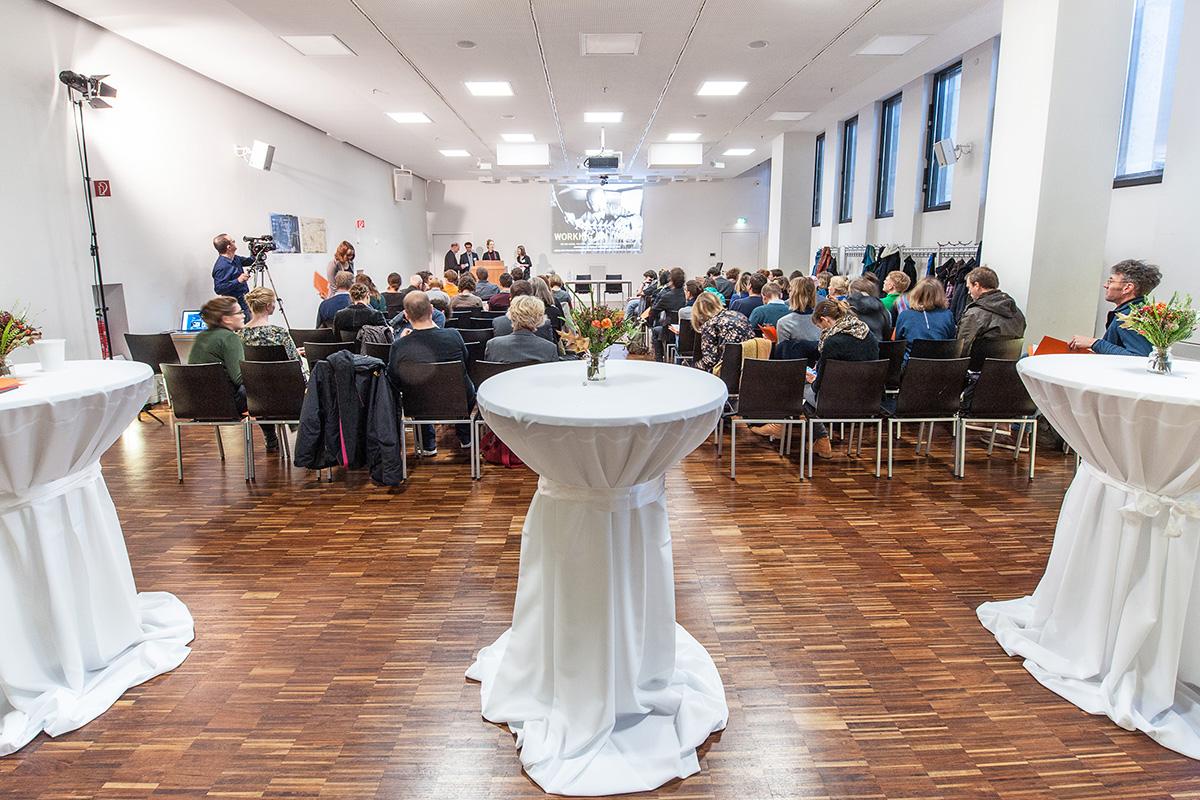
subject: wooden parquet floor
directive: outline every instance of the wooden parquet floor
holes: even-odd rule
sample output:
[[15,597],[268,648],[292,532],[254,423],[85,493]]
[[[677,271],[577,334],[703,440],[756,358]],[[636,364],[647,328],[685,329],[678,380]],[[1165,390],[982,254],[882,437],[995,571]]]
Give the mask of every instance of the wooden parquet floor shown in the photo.
[[[510,733],[481,719],[478,687],[462,675],[476,653],[509,625],[517,573],[520,529],[536,481],[529,471],[488,468],[481,483],[469,481],[465,456],[455,451],[414,469],[409,486],[392,490],[373,486],[362,474],[338,475],[332,485],[259,455],[257,484],[242,482],[238,444],[229,444],[227,465],[217,461],[210,431],[186,430],[186,484],[176,484],[170,428],[136,422],[104,458],[105,474],[122,520],[139,589],[173,591],[191,608],[198,630],[192,655],[179,669],[131,690],[110,711],[81,730],[53,739],[43,736],[0,763],[0,797],[32,800],[95,798],[544,798],[522,772]],[[818,463],[818,478],[806,486],[766,443],[740,447],[737,482],[706,444],[669,475],[679,620],[712,653],[727,688],[730,725],[702,748],[700,773],[653,793],[670,798],[1200,798],[1200,765],[1099,717],[1091,717],[1039,686],[980,626],[973,611],[980,602],[1030,593],[1042,571],[1073,459],[1044,450],[1032,485],[1009,456],[988,457],[972,442],[967,481],[949,477],[950,440],[941,437],[929,462],[901,447],[894,481],[873,478],[873,460]]]

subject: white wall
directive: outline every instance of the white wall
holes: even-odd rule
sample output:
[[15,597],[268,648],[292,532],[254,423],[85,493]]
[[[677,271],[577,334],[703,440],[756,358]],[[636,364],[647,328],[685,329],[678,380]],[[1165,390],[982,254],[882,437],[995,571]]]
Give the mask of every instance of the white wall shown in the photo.
[[[523,244],[533,260],[535,273],[540,274],[552,269],[565,277],[603,272],[635,280],[645,269],[681,266],[689,276],[698,275],[720,259],[722,231],[754,231],[760,233],[759,263],[750,266],[765,265],[769,200],[769,164],[765,164],[742,177],[722,181],[652,184],[646,186],[643,204],[643,250],[640,254],[598,255],[557,254],[551,251],[551,184],[484,184],[477,181],[446,181],[443,187],[431,185],[429,208],[429,234],[467,234],[480,252],[486,239],[492,237],[506,262],[511,264],[516,245]],[[431,269],[441,272],[444,249],[430,254]],[[794,254],[797,268],[810,258],[805,254]],[[747,217],[745,228],[736,227],[737,217]]]
[[[106,283],[123,283],[130,329],[138,333],[174,329],[183,308],[197,308],[212,295],[213,234],[227,232],[237,237],[268,233],[270,212],[325,218],[330,250],[344,238],[356,243],[358,265],[380,283],[392,269],[409,273],[428,261],[424,183],[418,180],[413,201],[401,205],[392,200],[391,165],[40,0],[5,0],[5,18],[12,35],[0,56],[0,96],[6,97],[6,124],[0,127],[0,145],[8,155],[0,210],[7,241],[19,242],[20,260],[5,270],[33,280],[0,283],[0,307],[26,298],[49,336],[66,336],[71,357],[98,354],[93,335],[90,261],[70,108],[56,74],[64,68],[88,74],[110,73],[119,93],[114,109],[86,112],[93,178],[111,179],[114,197],[96,199],[99,242]],[[276,255],[268,261],[293,327],[311,327],[318,299],[312,287],[312,271],[325,269],[329,255]],[[277,145],[272,172],[254,171],[232,153],[235,145],[247,145],[255,138]],[[365,218],[366,230],[356,231],[354,221]]]

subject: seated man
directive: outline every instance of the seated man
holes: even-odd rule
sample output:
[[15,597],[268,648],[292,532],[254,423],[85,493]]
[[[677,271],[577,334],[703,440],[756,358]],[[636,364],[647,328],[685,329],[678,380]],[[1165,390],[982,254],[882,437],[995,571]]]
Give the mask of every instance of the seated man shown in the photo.
[[344,271],[335,274],[331,285],[335,291],[319,305],[316,328],[332,328],[337,312],[351,305],[349,290],[354,283],[354,276],[352,272]]
[[[420,291],[413,291],[404,298],[404,315],[410,324],[392,344],[389,356],[389,375],[395,386],[402,389],[399,379],[398,365],[402,363],[434,363],[458,361],[463,363],[463,377],[469,408],[474,406],[475,390],[466,371],[468,355],[464,341],[457,330],[439,328],[433,321],[433,308],[427,295]],[[422,456],[431,456],[437,454],[436,437],[433,425],[422,425],[418,430],[416,447]],[[470,424],[456,424],[455,428],[461,448],[469,448],[471,444]]]
[[742,314],[748,318],[755,309],[764,304],[762,292],[768,281],[760,275],[756,274],[749,279],[749,293],[747,297],[733,302],[729,306],[731,310]]
[[487,268],[481,266],[476,268],[477,279],[476,282],[475,293],[481,300],[485,302],[499,291],[499,287],[488,281],[489,273]]
[[[514,333],[514,328],[510,316],[503,316],[492,319],[492,326],[495,337],[503,337]],[[510,292],[510,303],[523,296],[533,296],[532,284],[528,281],[520,280],[513,283]],[[535,332],[538,336],[556,344],[558,339],[554,333],[552,320],[545,318],[535,328]],[[545,307],[543,303],[543,312],[545,315]]]
[[339,341],[355,341],[361,328],[367,325],[382,326],[387,324],[384,314],[369,305],[370,300],[369,291],[365,285],[355,284],[350,287],[349,295],[352,301],[350,305],[335,314],[333,327]]
[[1026,329],[1025,317],[1012,298],[1000,290],[997,274],[987,266],[979,266],[967,274],[966,287],[971,299],[959,322],[957,335],[960,357],[969,357],[976,342],[993,339],[1014,339],[1023,337]]
[[535,362],[551,362],[560,359],[557,345],[539,336],[535,331],[546,322],[545,306],[542,300],[529,295],[520,295],[513,298],[507,313],[511,333],[493,338],[486,343],[485,360],[506,363]]
[[772,281],[762,287],[761,295],[764,303],[751,311],[749,321],[756,336],[762,336],[762,325],[776,326],[781,318],[789,313],[790,309],[781,296],[781,291],[778,285]]
[[665,347],[664,334],[667,322],[663,317],[665,312],[677,312],[686,305],[685,285],[686,276],[681,268],[676,267],[669,270],[667,286],[656,296],[653,304],[642,313],[642,317],[651,327],[655,358],[656,361],[663,361],[665,357]]
[[1136,331],[1122,327],[1117,315],[1129,313],[1133,308],[1144,304],[1146,296],[1158,286],[1162,277],[1159,268],[1140,260],[1124,260],[1110,267],[1110,277],[1103,283],[1106,301],[1114,304],[1115,308],[1107,314],[1107,326],[1103,337],[1074,336],[1070,341],[1070,348],[1074,350],[1091,350],[1097,353],[1119,355],[1148,356],[1153,348],[1149,341]]
[[[499,278],[500,290],[486,299],[486,304],[489,311],[506,311],[511,301],[511,288],[513,285],[513,278],[508,272],[500,274]],[[479,294],[479,288],[477,287],[476,293]]]

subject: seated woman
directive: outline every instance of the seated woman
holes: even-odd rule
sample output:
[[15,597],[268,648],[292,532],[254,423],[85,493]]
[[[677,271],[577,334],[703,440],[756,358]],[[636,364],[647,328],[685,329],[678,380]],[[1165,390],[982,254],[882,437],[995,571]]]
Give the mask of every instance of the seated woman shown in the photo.
[[383,326],[388,324],[383,314],[370,305],[369,291],[365,285],[355,283],[350,289],[351,304],[346,308],[338,311],[334,318],[334,330],[339,341],[355,341],[360,329],[366,325],[372,325]]
[[564,312],[568,310],[572,307],[572,298],[570,292],[565,289],[562,277],[552,272],[548,277],[548,284],[557,304]]
[[712,292],[701,292],[692,306],[690,325],[700,334],[701,356],[694,366],[710,372],[720,363],[726,344],[737,344],[754,338],[753,331],[746,317],[736,312],[724,308]]
[[749,271],[739,274],[735,286],[735,291],[729,299],[729,304],[749,297],[749,286],[752,275]]
[[783,316],[777,323],[777,342],[782,343],[789,341],[812,343],[814,349],[820,338],[821,330],[812,322],[812,313],[816,303],[816,286],[808,277],[799,277],[791,280],[789,286],[788,304],[791,312]]
[[474,293],[476,286],[476,279],[469,273],[463,273],[458,280],[458,292],[450,299],[449,306],[452,311],[462,310],[467,311],[483,309],[483,301]]
[[252,316],[239,333],[244,344],[259,346],[282,345],[289,360],[299,360],[300,356],[293,339],[288,329],[270,323],[270,317],[276,310],[276,295],[269,287],[257,287],[248,292],[245,298]]
[[369,305],[382,313],[386,315],[387,309],[386,301],[376,287],[370,276],[363,272],[360,272],[355,275],[355,283],[360,283],[367,287],[369,294]]
[[546,318],[546,307],[542,300],[530,295],[520,295],[513,298],[506,314],[512,325],[512,334],[495,337],[486,342],[484,360],[505,363],[538,362],[558,361],[560,352],[555,344],[538,335],[535,331],[543,324]]
[[[189,354],[188,363],[192,365],[218,363],[222,365],[229,380],[229,388],[238,411],[244,413],[247,408],[246,392],[242,381],[241,364],[244,359],[243,339],[239,334],[244,326],[244,315],[237,301],[232,297],[218,296],[205,303],[201,310],[201,317],[208,328],[197,335]],[[267,452],[277,452],[280,445],[273,425],[262,425]]]
[[[813,322],[822,332],[818,345],[820,356],[815,376],[810,373],[806,376],[809,385],[805,391],[805,400],[815,406],[819,395],[825,366],[829,360],[854,361],[873,361],[879,359],[879,344],[865,323],[854,314],[847,303],[830,300],[826,300],[817,304],[813,314]],[[822,423],[814,422],[813,427],[813,454],[824,459],[832,458],[832,452],[826,428]]]
[[829,278],[828,291],[828,299],[840,301],[847,301],[850,285],[849,277],[840,275],[835,275]]
[[545,280],[540,277],[534,277],[529,282],[532,288],[533,295],[543,302],[546,316],[550,322],[556,339],[558,334],[563,328],[566,320],[566,316],[555,300],[554,295]]
[[956,327],[952,311],[948,307],[948,301],[942,283],[935,277],[926,277],[919,281],[907,296],[907,308],[898,313],[894,339],[908,341],[908,349],[911,350],[912,342],[919,339],[954,339],[956,335]]

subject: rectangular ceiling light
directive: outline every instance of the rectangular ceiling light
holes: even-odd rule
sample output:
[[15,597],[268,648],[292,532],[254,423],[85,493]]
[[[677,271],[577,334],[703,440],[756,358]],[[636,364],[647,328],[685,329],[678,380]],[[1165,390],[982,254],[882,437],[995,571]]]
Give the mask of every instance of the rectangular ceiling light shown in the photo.
[[804,111],[792,112],[794,111],[778,111],[771,114],[768,119],[770,121],[783,121],[792,122],[802,120],[810,116],[812,112]]
[[466,81],[465,85],[469,92],[475,96],[486,96],[490,97],[499,96],[513,96],[513,91],[509,82],[505,81]]
[[442,149],[438,151],[445,157],[456,158],[465,157],[469,157],[470,153],[466,150],[460,149]]
[[501,135],[504,141],[510,143],[533,143],[535,139],[534,135],[530,133],[502,133]]
[[744,156],[752,154],[754,152],[754,148],[730,148],[723,152],[722,156]]
[[286,43],[304,55],[309,56],[352,56],[357,55],[341,41],[337,36],[330,34],[320,35],[286,35],[279,37]]
[[748,83],[745,81],[734,81],[710,80],[703,83],[696,93],[699,96],[731,96],[739,94]]
[[550,162],[549,146],[545,144],[527,144],[497,143],[496,148],[496,164],[503,167],[526,166],[548,166]]
[[602,112],[598,111],[584,112],[584,121],[588,123],[620,123],[623,118],[623,112],[618,112],[606,111]]
[[855,53],[859,55],[878,56],[894,56],[903,55],[927,39],[929,35],[876,35]]
[[649,145],[647,159],[649,168],[664,167],[689,166],[698,166],[703,164],[703,145],[699,143],[655,143]]
[[667,135],[667,142],[695,142],[699,140],[701,135],[700,133],[688,132],[674,132]]
[[642,33],[580,33],[580,54],[584,56],[597,55],[637,55],[640,49]]
[[390,112],[386,114],[396,122],[402,124],[423,124],[431,122],[430,118],[422,112]]

